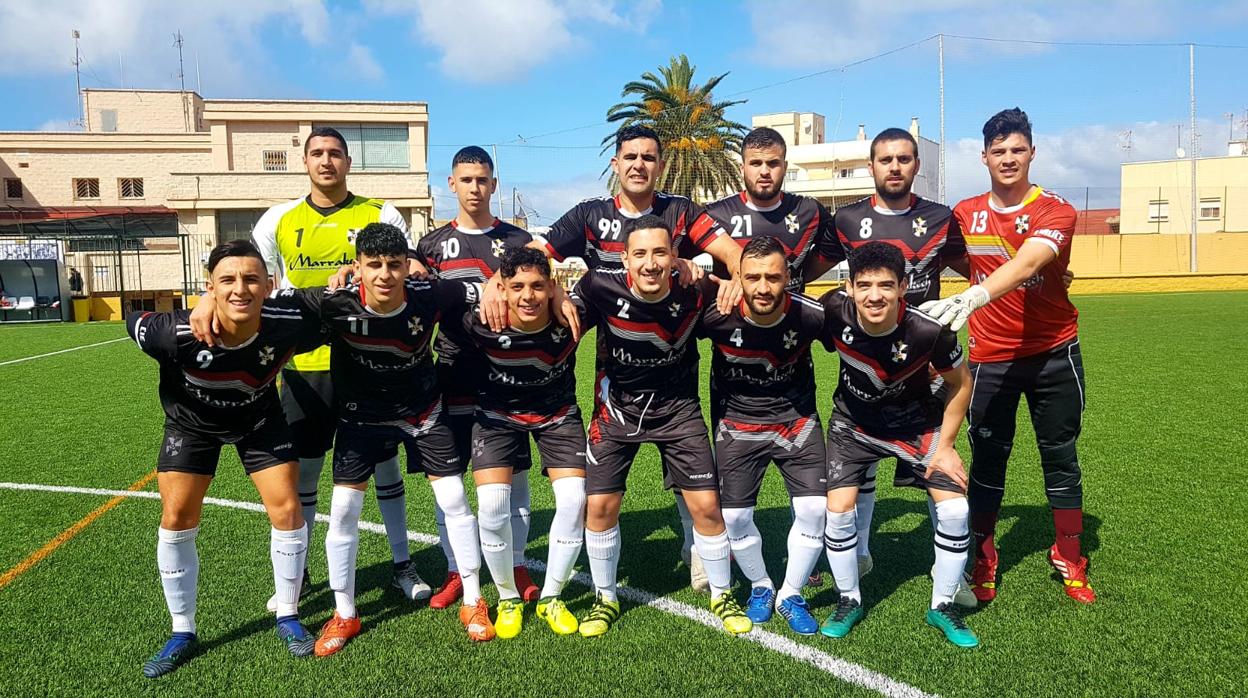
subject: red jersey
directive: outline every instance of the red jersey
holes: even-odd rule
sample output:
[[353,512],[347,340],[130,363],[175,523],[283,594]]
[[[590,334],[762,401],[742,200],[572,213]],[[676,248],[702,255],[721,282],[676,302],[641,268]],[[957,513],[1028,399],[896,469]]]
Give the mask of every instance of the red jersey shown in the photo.
[[1038,354],[1077,337],[1077,311],[1069,299],[1062,277],[1068,266],[1077,210],[1062,198],[1037,186],[1020,205],[1002,209],[992,204],[988,193],[962,201],[954,208],[954,216],[963,231],[969,259],[972,283],[981,283],[995,270],[1014,257],[1025,242],[1035,240],[1047,245],[1057,253],[1057,257],[1014,290],[976,311],[969,319],[971,361],[977,362],[1007,361]]

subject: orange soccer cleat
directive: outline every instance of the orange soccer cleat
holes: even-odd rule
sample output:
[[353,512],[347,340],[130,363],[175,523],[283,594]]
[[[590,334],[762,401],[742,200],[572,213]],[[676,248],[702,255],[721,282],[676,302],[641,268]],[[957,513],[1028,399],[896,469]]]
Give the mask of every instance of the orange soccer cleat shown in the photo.
[[459,611],[460,620],[466,629],[470,640],[477,642],[485,642],[494,639],[496,635],[495,629],[489,617],[489,607],[484,598],[478,598],[476,605],[462,605]]
[[430,608],[437,609],[444,609],[450,607],[453,603],[461,598],[463,594],[463,586],[461,578],[457,571],[449,572],[442,586],[436,593],[431,596],[429,603]]
[[358,617],[343,618],[335,611],[334,615],[323,627],[320,635],[315,644],[315,653],[317,657],[326,657],[336,653],[346,646],[349,641],[361,632],[361,623]]

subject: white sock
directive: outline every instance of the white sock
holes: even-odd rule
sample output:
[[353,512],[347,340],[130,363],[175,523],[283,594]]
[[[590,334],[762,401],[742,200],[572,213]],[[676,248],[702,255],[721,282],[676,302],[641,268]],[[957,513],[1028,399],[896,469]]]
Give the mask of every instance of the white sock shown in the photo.
[[406,506],[404,481],[400,470],[399,459],[397,455],[392,458],[376,465],[374,476],[374,485],[378,504],[391,550],[394,563],[398,564],[407,562],[410,558],[407,534]]
[[876,476],[879,463],[878,460],[868,468],[866,480],[858,490],[855,509],[858,540],[856,554],[860,557],[868,557],[870,553],[869,546],[872,520],[875,505],[876,487]]
[[448,573],[457,572],[458,568],[453,549],[451,545],[447,530],[445,513],[435,500],[434,505],[434,515],[436,528],[439,536],[439,544],[446,560],[447,564]]
[[683,531],[683,538],[681,542],[682,553],[691,554],[695,540],[693,524],[693,520],[682,493],[680,490],[673,490],[676,509],[679,516]]
[[510,515],[511,519],[513,566],[520,566],[524,564],[525,554],[531,526],[531,504],[530,485],[528,477],[529,471],[525,470],[513,473],[511,488]]
[[280,618],[286,616],[297,615],[298,604],[308,545],[308,532],[306,525],[296,530],[280,530],[272,527],[270,549],[276,593],[276,616]]
[[777,595],[777,603],[795,595],[801,595],[801,591],[814,568],[823,549],[823,539],[825,523],[826,498],[822,496],[805,496],[792,498],[792,507],[794,518],[787,540],[788,558],[783,584]]
[[454,553],[463,586],[463,603],[470,606],[475,604],[480,597],[480,582],[479,573],[481,558],[476,519],[468,505],[462,477],[452,476],[431,480],[431,486],[437,503],[445,513],[446,536]]
[[549,534],[547,567],[541,597],[546,598],[559,595],[572,575],[573,568],[579,556],[584,538],[586,496],[585,489],[585,477],[564,477],[551,482],[555,501],[555,511]]
[[199,527],[178,531],[158,528],[157,561],[166,603],[171,616],[173,632],[196,632],[195,617],[197,602],[197,591],[199,560],[195,541]]
[[495,583],[500,600],[519,598],[514,577],[513,559],[510,548],[513,538],[511,510],[511,500],[512,486],[508,484],[485,484],[477,487],[478,522],[482,557]]
[[309,545],[313,539],[312,535],[316,516],[319,482],[324,464],[324,456],[312,458],[299,458],[299,473],[297,489],[301,504],[303,518],[308,532]]
[[730,544],[732,555],[744,576],[748,579],[753,587],[774,588],[773,584],[767,573],[763,556],[761,534],[754,521],[754,507],[724,508],[722,512]]
[[857,559],[856,555],[857,539],[855,515],[853,510],[846,512],[826,512],[826,520],[824,544],[827,552],[827,558],[839,592],[842,596],[861,601],[861,596],[858,584]]
[[359,522],[365,492],[336,485],[332,492],[329,527],[326,536],[326,547],[329,584],[334,593],[337,613],[342,618],[352,618],[357,616],[354,598],[356,567],[359,539],[358,532]]
[[716,535],[707,536],[700,533],[695,529],[693,533],[694,543],[694,554],[698,555],[703,563],[712,597],[717,598],[731,587],[731,574],[730,545],[728,535],[726,531]]
[[618,524],[606,531],[598,532],[586,529],[584,538],[586,551],[596,592],[605,600],[613,602],[617,601],[617,573],[621,550],[620,530]]
[[967,559],[970,539],[969,528],[969,509],[968,500],[964,497],[957,497],[939,502],[934,505],[936,515],[934,540],[935,562],[931,608],[937,608],[941,603],[952,602]]

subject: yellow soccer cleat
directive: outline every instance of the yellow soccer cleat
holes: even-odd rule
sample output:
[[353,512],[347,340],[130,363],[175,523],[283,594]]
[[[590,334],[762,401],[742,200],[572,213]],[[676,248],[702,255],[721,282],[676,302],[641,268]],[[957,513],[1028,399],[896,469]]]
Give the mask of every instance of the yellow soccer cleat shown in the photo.
[[494,626],[498,639],[511,639],[519,635],[522,629],[524,603],[517,599],[499,600]]
[[618,601],[606,601],[599,595],[590,611],[580,623],[579,628],[580,634],[584,637],[597,637],[605,634],[619,617],[620,607]]
[[734,635],[746,633],[752,631],[753,623],[746,615],[730,591],[726,591],[711,601],[711,611],[720,618],[723,623],[725,630]]
[[549,597],[539,601],[536,608],[536,615],[547,622],[552,631],[558,635],[570,635],[576,633],[579,625],[577,619],[567,608],[563,601],[557,597]]

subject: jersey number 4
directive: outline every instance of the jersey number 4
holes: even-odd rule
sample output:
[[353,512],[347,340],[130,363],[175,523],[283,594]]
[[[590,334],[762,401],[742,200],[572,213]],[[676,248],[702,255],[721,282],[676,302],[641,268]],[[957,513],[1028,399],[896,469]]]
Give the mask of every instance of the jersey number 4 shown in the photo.
[[736,328],[730,337],[730,341],[739,348],[742,347],[743,343],[742,328]]

